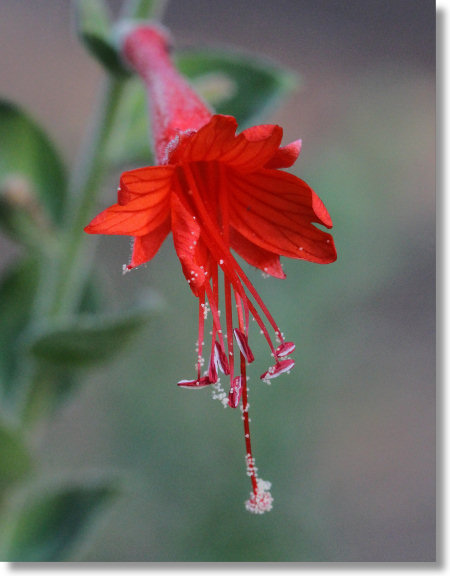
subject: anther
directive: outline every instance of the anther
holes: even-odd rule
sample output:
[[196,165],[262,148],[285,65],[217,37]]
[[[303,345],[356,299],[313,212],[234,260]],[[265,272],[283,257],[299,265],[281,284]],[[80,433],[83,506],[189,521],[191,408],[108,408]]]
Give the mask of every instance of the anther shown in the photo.
[[205,376],[198,379],[192,380],[182,380],[177,383],[178,386],[181,387],[185,388],[196,389],[204,387],[209,385],[212,384],[212,383],[207,376]]
[[291,359],[285,359],[278,362],[273,366],[268,369],[265,373],[260,376],[261,380],[269,380],[277,377],[286,372],[290,371],[293,367],[295,365],[295,361]]
[[235,408],[238,406],[242,395],[242,376],[236,376],[233,380],[230,390],[228,399],[228,403],[230,407]]
[[295,343],[293,342],[283,342],[275,351],[275,356],[279,358],[284,357],[292,353],[295,349]]
[[248,338],[242,331],[238,329],[233,329],[234,335],[239,348],[242,354],[248,363],[253,362],[255,358],[249,346],[248,342]]

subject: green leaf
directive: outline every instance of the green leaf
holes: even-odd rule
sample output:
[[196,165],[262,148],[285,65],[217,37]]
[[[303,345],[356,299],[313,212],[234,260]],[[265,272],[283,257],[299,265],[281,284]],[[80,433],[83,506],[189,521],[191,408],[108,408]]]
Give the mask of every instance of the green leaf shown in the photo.
[[89,279],[82,292],[78,312],[82,314],[93,314],[98,313],[105,309],[105,300],[104,298],[100,280],[94,273]]
[[[260,120],[286,96],[296,85],[296,80],[293,74],[263,60],[235,52],[185,51],[175,53],[175,62],[182,73],[190,79],[194,87],[217,112],[234,116],[242,128]],[[139,79],[132,79],[125,88],[114,132],[110,140],[108,154],[109,161],[114,164],[144,163],[148,165],[152,163],[149,128],[147,99],[144,88]]]
[[12,484],[24,477],[29,471],[32,465],[32,461],[27,447],[19,431],[14,430],[0,423],[0,496]]
[[132,164],[141,162],[150,165],[154,162],[150,146],[149,118],[147,101],[145,91],[140,79],[134,78],[123,87],[123,92],[113,132],[109,140],[107,152],[108,161],[114,165]]
[[36,259],[28,258],[12,264],[4,274],[0,283],[0,343],[0,395],[2,406],[13,400],[18,392],[15,386],[17,376],[20,371],[21,355],[21,350],[18,344],[22,333],[27,325],[30,318],[39,278],[39,268]]
[[64,487],[54,491],[50,488],[41,493],[28,496],[3,530],[5,541],[2,552],[2,560],[12,562],[54,562],[65,561],[76,543],[85,535],[90,524],[108,500],[117,493],[116,489],[105,483],[98,483],[93,485]]
[[161,22],[168,0],[129,0],[125,3],[124,10],[124,14],[126,18],[136,20],[140,19],[145,20],[150,18]]
[[[36,226],[45,228],[48,221],[54,224],[61,222],[66,194],[66,173],[62,162],[54,146],[41,128],[24,112],[18,106],[0,99],[0,186],[3,206],[6,201],[12,207],[28,210],[30,217],[35,219]],[[17,181],[25,184],[17,188]],[[11,182],[16,185],[11,187]]]
[[39,330],[27,342],[28,349],[38,359],[58,366],[71,367],[80,367],[94,365],[109,360],[123,348],[130,340],[148,321],[154,311],[155,307],[152,300],[148,305],[137,307],[126,314],[112,315],[86,315],[67,320],[62,324],[56,325]]
[[130,71],[124,66],[117,48],[114,42],[108,8],[104,0],[78,0],[76,4],[76,28],[81,41],[87,49],[109,73],[118,76],[126,77],[130,75]]
[[233,115],[241,127],[258,121],[280,102],[281,98],[297,85],[294,75],[266,61],[236,52],[229,52],[207,51],[182,51],[176,54],[175,61],[181,73],[188,77],[200,93],[208,100],[218,113]]
[[[40,271],[39,260],[29,257],[16,262],[9,266],[0,280],[0,404],[5,410],[13,408],[22,397],[25,384],[29,394],[39,398],[32,401],[56,407],[79,382],[76,373],[70,373],[62,366],[56,366],[43,363],[38,368],[36,381],[28,389],[28,383],[21,378],[24,364],[24,342],[25,334],[31,318],[38,286]],[[97,313],[103,308],[104,303],[95,276],[89,280],[84,290],[82,299],[80,303],[80,312],[92,314]]]

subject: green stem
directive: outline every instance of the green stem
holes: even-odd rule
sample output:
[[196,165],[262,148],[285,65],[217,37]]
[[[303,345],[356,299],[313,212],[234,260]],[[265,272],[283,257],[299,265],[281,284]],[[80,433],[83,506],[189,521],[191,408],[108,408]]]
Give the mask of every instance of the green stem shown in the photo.
[[52,299],[49,311],[51,317],[61,316],[72,312],[77,303],[86,278],[87,268],[84,264],[86,234],[84,228],[93,216],[105,163],[105,154],[107,146],[115,121],[117,111],[123,89],[124,79],[108,77],[104,83],[95,118],[89,137],[78,166],[73,172],[74,176],[69,187],[71,202],[66,218],[65,230],[55,274],[55,284],[51,294]]
[[[91,260],[88,253],[85,240],[90,239],[84,231],[84,227],[92,217],[97,199],[101,180],[105,166],[107,144],[114,126],[124,84],[124,79],[109,77],[104,81],[93,123],[83,150],[83,154],[73,172],[73,177],[69,184],[70,202],[66,215],[64,230],[58,251],[45,257],[46,261],[42,266],[40,284],[34,314],[34,322],[38,323],[74,313],[78,305],[90,271]],[[29,383],[21,388],[25,391],[24,397],[20,398],[22,422],[29,426],[43,414],[47,412],[46,405],[49,401],[47,388],[49,383],[55,376],[49,373],[43,378],[42,366],[31,360],[23,368],[23,379]]]

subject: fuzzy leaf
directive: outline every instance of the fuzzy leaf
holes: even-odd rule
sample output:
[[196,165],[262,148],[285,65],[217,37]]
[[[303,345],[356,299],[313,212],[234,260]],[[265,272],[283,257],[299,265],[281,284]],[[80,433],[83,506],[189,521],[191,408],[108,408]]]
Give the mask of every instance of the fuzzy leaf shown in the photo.
[[295,87],[296,80],[293,74],[266,61],[236,52],[203,51],[178,52],[175,57],[175,61],[180,71],[191,80],[196,88],[215,109],[217,113],[231,115],[236,118],[241,128],[258,121],[274,107],[279,103],[282,97]]
[[16,431],[0,423],[0,495],[12,484],[22,478],[30,469],[32,464],[29,452],[20,434]]
[[[56,224],[61,221],[66,194],[66,174],[62,161],[54,146],[44,132],[28,115],[15,105],[0,99],[0,202],[2,208],[0,212],[0,225],[4,225],[11,234],[19,239],[23,231],[24,217],[45,231],[49,223]],[[14,230],[14,213],[19,213],[19,230]]]
[[148,108],[145,91],[139,78],[132,78],[123,88],[122,96],[113,131],[108,143],[107,156],[110,163],[114,165],[132,164],[142,162],[148,165],[152,164],[152,155],[150,143]]
[[[17,262],[10,266],[3,275],[0,282],[0,403],[5,408],[12,405],[22,392],[20,385],[22,381],[20,377],[23,357],[23,335],[30,320],[39,278],[39,264],[37,260],[30,257]],[[51,366],[42,364],[39,368],[39,390],[30,389],[29,393],[40,398],[50,396],[44,402],[56,405],[77,385],[77,378],[75,373],[69,373],[60,366]],[[85,288],[80,306],[80,313],[97,314],[102,308],[103,301],[95,278],[91,278]]]
[[2,559],[11,562],[56,562],[65,561],[72,548],[86,532],[89,524],[94,520],[103,505],[115,494],[116,490],[107,484],[98,483],[93,485],[64,487],[55,491],[48,489],[39,494],[28,495],[20,508],[9,521],[4,531],[6,535]]
[[13,265],[5,272],[0,283],[0,370],[0,396],[3,404],[7,404],[19,392],[15,387],[15,379],[20,369],[20,350],[18,346],[18,341],[30,318],[39,277],[38,264],[36,260],[28,258]]
[[81,367],[98,364],[108,360],[115,356],[128,342],[148,321],[154,309],[154,305],[151,301],[149,306],[138,307],[128,313],[114,316],[110,315],[84,315],[67,321],[63,324],[45,328],[33,336],[28,343],[30,352],[38,359],[59,366],[77,366]]
[[[234,52],[188,51],[184,52],[180,51],[175,54],[175,61],[181,72],[191,80],[194,86],[213,107],[217,112],[235,116],[241,129],[260,119],[286,95],[295,85],[295,80],[292,74],[262,60]],[[125,88],[114,134],[110,140],[108,154],[110,161],[114,164],[144,163],[149,166],[152,162],[149,131],[148,109],[145,91],[139,79],[132,79]]]
[[128,0],[125,4],[124,13],[127,18],[135,20],[139,20],[140,19],[145,20],[147,19],[162,20],[163,14],[168,0]]
[[76,28],[81,41],[87,49],[109,73],[118,76],[127,76],[131,73],[123,64],[119,53],[113,41],[110,18],[107,4],[102,0],[78,0],[76,4]]

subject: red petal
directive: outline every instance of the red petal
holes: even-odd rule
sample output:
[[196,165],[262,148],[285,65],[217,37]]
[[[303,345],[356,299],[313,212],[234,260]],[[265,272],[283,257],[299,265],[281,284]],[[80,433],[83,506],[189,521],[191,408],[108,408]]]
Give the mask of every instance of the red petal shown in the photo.
[[152,259],[158,251],[161,245],[164,241],[170,231],[170,219],[167,219],[164,223],[149,234],[140,237],[136,237],[134,242],[131,260],[128,268],[130,269],[143,264]]
[[331,228],[332,221],[324,205],[312,189],[303,181],[289,173],[272,170],[261,170],[252,174],[239,173],[229,170],[228,175],[230,206],[230,224],[251,242],[270,252],[293,258],[298,258],[320,263],[331,263],[337,258],[332,236],[315,227],[312,223],[316,222]]
[[164,167],[153,167],[124,173],[121,179],[121,187],[119,191],[119,203],[108,208],[99,214],[84,230],[89,233],[126,235],[133,236],[142,236],[147,235],[163,224],[168,219],[170,212],[170,202],[173,167],[169,170]]
[[247,140],[252,141],[258,141],[263,140],[271,136],[275,125],[269,124],[265,124],[263,125],[259,125],[250,127],[243,130],[241,134],[245,136]]
[[[260,169],[271,159],[278,149],[281,141],[283,132],[281,127],[273,125],[268,135],[258,138],[257,136],[259,127],[254,127],[249,140],[249,130],[247,134],[243,133],[236,137],[234,146],[226,153],[222,154],[220,161],[240,171],[254,171]],[[262,132],[266,132],[265,128]]]
[[285,146],[280,148],[269,162],[265,166],[265,168],[270,168],[274,169],[285,168],[292,166],[295,162],[300,154],[302,142],[301,140],[297,140]]
[[118,193],[118,204],[125,205],[137,197],[147,194],[163,193],[168,191],[171,185],[171,180],[174,173],[174,166],[156,166],[154,167],[146,167],[126,172],[121,175],[120,186]]
[[189,138],[185,138],[171,155],[169,161],[174,163],[179,162],[213,161],[219,159],[224,151],[227,151],[234,143],[237,126],[237,122],[232,116],[216,115],[209,122]]
[[282,268],[278,254],[272,253],[249,241],[236,230],[232,228],[230,230],[230,246],[243,258],[251,265],[274,277],[282,279],[287,278]]
[[86,232],[97,234],[119,235],[140,236],[147,235],[164,223],[170,213],[170,194],[165,193],[163,194],[147,195],[143,197],[133,200],[124,206],[116,204],[108,208],[99,214],[85,229]]
[[208,254],[200,237],[201,233],[201,229],[195,217],[191,212],[180,200],[175,193],[172,197],[172,230],[175,249],[180,260],[184,274],[194,294],[197,295],[200,288],[204,285],[205,281],[208,277]]
[[203,127],[195,134],[184,142],[170,157],[170,162],[186,162],[219,161],[242,171],[253,171],[263,167],[277,152],[282,136],[282,128],[276,125],[255,127],[247,130],[236,136],[237,122],[232,116],[216,115]]

